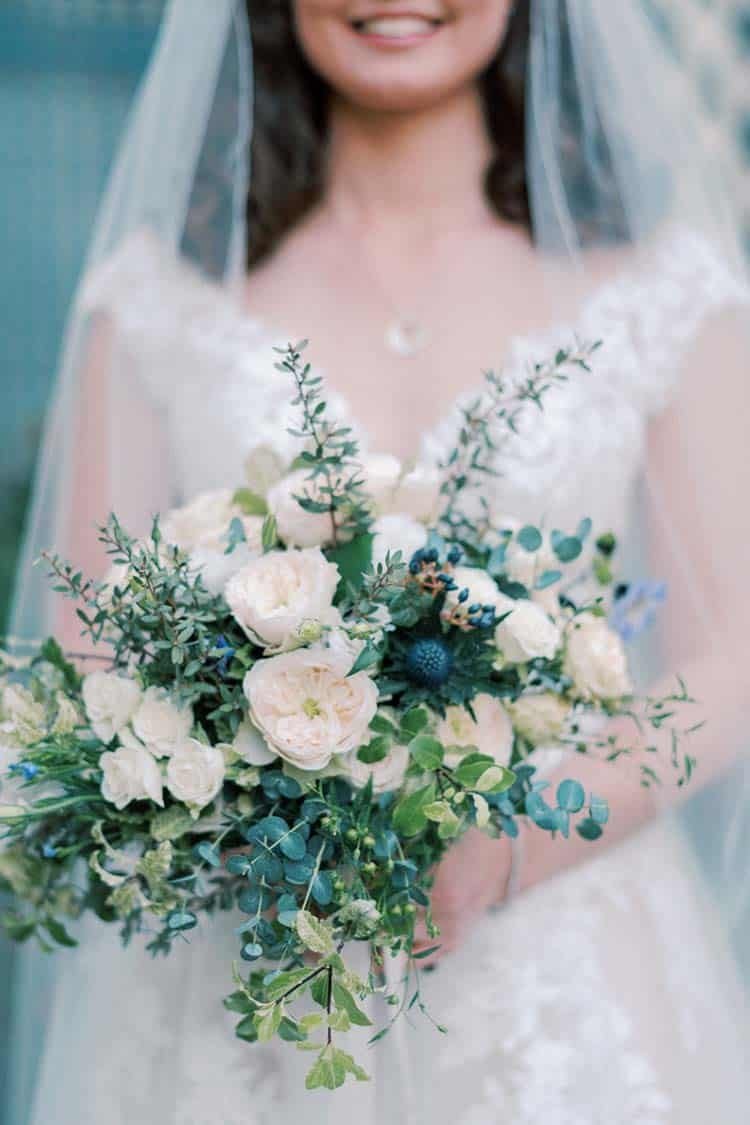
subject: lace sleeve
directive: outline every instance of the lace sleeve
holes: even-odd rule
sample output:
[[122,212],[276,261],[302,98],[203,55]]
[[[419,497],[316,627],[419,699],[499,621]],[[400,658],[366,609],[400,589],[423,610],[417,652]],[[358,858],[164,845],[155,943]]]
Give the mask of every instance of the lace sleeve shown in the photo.
[[671,401],[689,353],[704,324],[717,314],[734,307],[750,305],[750,290],[742,278],[735,274],[716,247],[698,233],[681,231],[659,242],[647,267],[623,276],[600,291],[584,317],[585,331],[602,339],[614,378],[624,395],[642,412],[649,415],[660,413]]

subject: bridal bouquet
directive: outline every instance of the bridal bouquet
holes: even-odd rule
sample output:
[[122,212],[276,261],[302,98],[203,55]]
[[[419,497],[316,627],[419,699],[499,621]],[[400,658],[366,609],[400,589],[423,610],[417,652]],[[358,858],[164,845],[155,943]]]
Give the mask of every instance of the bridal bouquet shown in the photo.
[[[306,1085],[332,1088],[367,1075],[333,1038],[370,1020],[361,1003],[379,991],[400,1010],[419,1001],[419,954],[412,949],[418,916],[440,943],[430,909],[431,873],[452,842],[470,828],[515,838],[521,823],[551,834],[597,840],[608,821],[608,805],[571,777],[553,788],[537,770],[540,746],[617,757],[630,751],[603,730],[602,719],[624,713],[646,727],[671,729],[678,702],[689,702],[683,686],[668,699],[643,701],[636,716],[621,635],[650,612],[661,591],[614,585],[612,535],[595,536],[587,519],[570,532],[496,518],[480,496],[498,441],[511,440],[521,411],[533,407],[576,366],[586,368],[593,348],[561,353],[514,385],[490,373],[485,393],[465,411],[455,449],[441,470],[404,469],[390,457],[362,458],[350,432],[329,419],[320,381],[303,361],[301,345],[283,351],[277,367],[295,384],[301,454],[291,468],[261,449],[248,464],[248,483],[235,492],[210,492],[155,522],[147,541],[133,541],[113,515],[100,533],[114,566],[104,583],[92,582],[55,556],[48,560],[59,590],[74,599],[93,653],[74,660],[51,638],[25,660],[5,654],[0,672],[0,732],[7,760],[0,880],[15,898],[5,926],[15,939],[74,946],[66,921],[88,910],[121,926],[124,940],[145,931],[153,953],[166,953],[216,910],[236,912],[239,957],[226,1007],[239,1016],[237,1035],[251,1042],[279,1037],[315,1053]],[[385,958],[404,954],[403,1001],[386,985]],[[371,970],[360,977],[345,959],[349,942],[369,943]],[[694,766],[673,730],[672,762],[684,783]],[[644,766],[645,785],[657,776]]]

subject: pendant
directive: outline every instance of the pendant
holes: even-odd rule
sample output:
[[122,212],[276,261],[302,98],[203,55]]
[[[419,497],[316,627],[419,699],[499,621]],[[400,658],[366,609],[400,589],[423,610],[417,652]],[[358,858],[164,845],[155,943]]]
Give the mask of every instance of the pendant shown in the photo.
[[390,351],[404,358],[410,358],[423,351],[429,342],[429,338],[425,327],[415,320],[406,318],[396,318],[387,325],[384,340],[386,348]]

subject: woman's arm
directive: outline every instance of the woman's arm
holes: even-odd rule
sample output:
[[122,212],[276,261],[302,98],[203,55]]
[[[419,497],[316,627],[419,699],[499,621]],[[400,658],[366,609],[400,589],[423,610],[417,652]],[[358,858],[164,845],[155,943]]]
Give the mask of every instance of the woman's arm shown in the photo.
[[[676,403],[650,426],[647,467],[653,572],[666,578],[671,592],[663,620],[663,664],[671,672],[651,690],[656,697],[674,690],[676,673],[682,676],[698,705],[691,709],[690,721],[706,720],[705,726],[690,736],[689,751],[699,761],[691,786],[679,788],[672,781],[665,735],[663,786],[644,789],[639,768],[647,759],[631,720],[615,719],[610,732],[634,752],[613,764],[580,755],[560,766],[551,784],[573,774],[588,789],[609,800],[611,815],[604,838],[594,846],[573,833],[567,842],[538,830],[522,830],[520,889],[530,888],[625,838],[665,807],[691,795],[697,787],[714,779],[734,760],[750,721],[750,675],[747,654],[750,623],[750,377],[746,328],[737,316],[724,315],[707,326],[693,348]],[[502,900],[509,883],[512,849],[507,839],[492,841],[472,831],[449,854],[438,870],[433,895],[433,909],[441,928],[441,950],[433,960],[460,944],[464,934],[488,906]],[[434,944],[422,930],[419,947]],[[648,744],[655,744],[654,732],[649,732]]]
[[[170,498],[170,472],[168,446],[163,417],[137,373],[134,360],[119,335],[112,315],[98,312],[91,317],[86,362],[82,372],[75,420],[71,495],[68,500],[64,541],[53,546],[87,576],[101,579],[112,564],[98,538],[97,528],[105,523],[111,511],[115,511],[128,531],[138,536],[147,532],[154,514],[167,508]],[[55,631],[67,651],[89,651],[91,645],[81,639],[81,624],[75,613],[75,603],[61,597]]]

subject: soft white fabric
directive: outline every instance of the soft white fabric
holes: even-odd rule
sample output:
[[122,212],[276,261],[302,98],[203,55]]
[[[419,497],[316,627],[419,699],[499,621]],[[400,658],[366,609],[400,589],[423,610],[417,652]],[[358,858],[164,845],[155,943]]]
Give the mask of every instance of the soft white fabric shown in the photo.
[[[443,1037],[417,1015],[366,1057],[376,1082],[329,1095],[305,1095],[301,1076],[308,1059],[287,1045],[256,1048],[233,1039],[233,1020],[219,1001],[231,988],[229,967],[239,948],[232,930],[240,918],[222,917],[165,961],[150,961],[138,943],[122,954],[115,929],[89,922],[79,951],[66,954],[31,1125],[286,1125],[298,1121],[369,1125],[398,1120],[441,1125],[703,1125],[709,1120],[736,1125],[746,1120],[747,1080],[738,1054],[745,1039],[731,1022],[735,983],[720,941],[710,930],[710,916],[673,828],[659,824],[489,916],[461,951],[422,982],[430,1010],[450,1031]],[[551,395],[545,409],[505,454],[492,502],[498,509],[531,519],[553,510],[557,521],[587,513],[623,530],[641,461],[647,417],[668,399],[680,352],[708,311],[740,295],[705,245],[683,232],[655,250],[649,272],[619,277],[593,293],[564,334],[606,339],[597,367]],[[229,295],[167,255],[145,234],[131,241],[87,283],[86,302],[114,313],[136,370],[164,411],[183,494],[236,481],[254,444],[269,443],[291,453],[284,431],[289,390],[273,366],[272,344],[287,342],[248,317]],[[513,341],[509,366],[519,372],[562,342],[559,328],[543,336]],[[424,457],[433,461],[444,453],[455,431],[455,416],[424,437]],[[61,1088],[60,1075],[76,1076]]]

